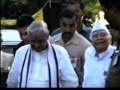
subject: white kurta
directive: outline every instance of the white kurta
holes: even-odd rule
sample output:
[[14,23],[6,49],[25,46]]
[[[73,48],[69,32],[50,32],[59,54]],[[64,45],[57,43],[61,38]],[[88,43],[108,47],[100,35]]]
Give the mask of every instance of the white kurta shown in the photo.
[[48,52],[47,54],[48,50],[45,50],[39,53],[34,51],[32,51],[32,64],[30,73],[31,73],[29,77],[29,82],[27,86],[30,87],[37,87],[42,86],[43,87],[48,86],[48,83],[47,83],[49,79],[48,74],[49,73],[45,71],[48,71],[47,56]]
[[[50,65],[51,71],[51,77],[52,87],[56,87],[56,67],[53,53],[51,47],[50,43],[49,42],[49,46],[48,50],[46,50],[40,53],[38,53],[32,50],[32,54],[29,72],[28,77],[27,87],[36,87],[34,88],[41,87],[49,87],[49,83],[48,69],[47,58],[48,56],[48,61]],[[59,77],[60,81],[59,85],[62,87],[77,87],[78,85],[78,78],[75,72],[69,59],[70,59],[68,54],[64,48],[60,46],[56,45],[53,45],[54,48],[56,52],[58,61],[59,69]],[[20,82],[20,73],[24,57],[27,50],[31,48],[30,45],[26,45],[22,47],[16,52],[16,53],[14,61],[12,67],[8,76],[7,83],[8,87],[18,87]],[[25,87],[26,73],[27,64],[25,63],[24,69],[23,72],[24,72],[23,75],[22,86],[20,87]],[[28,55],[27,54],[27,58],[26,61],[28,59]]]
[[116,48],[116,47],[113,46],[109,46],[108,49],[104,52],[99,54],[99,57],[96,57],[95,53],[96,54],[95,48],[92,46],[88,48],[85,53],[85,57],[84,72],[84,78],[82,86],[84,88],[101,88],[105,87],[105,80],[109,67],[111,61],[111,57],[113,53]]

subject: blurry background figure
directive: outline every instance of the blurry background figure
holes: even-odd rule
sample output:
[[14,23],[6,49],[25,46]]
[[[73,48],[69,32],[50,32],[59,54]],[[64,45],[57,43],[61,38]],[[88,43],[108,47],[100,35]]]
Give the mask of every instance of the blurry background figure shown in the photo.
[[98,21],[106,25],[108,25],[109,24],[107,20],[105,18],[105,13],[102,11],[100,11],[98,15],[99,15],[99,20]]
[[97,14],[99,15],[96,15],[94,24],[96,24],[98,22],[102,23],[107,26],[108,29],[110,29],[110,26],[108,21],[106,20],[104,11],[101,11]]
[[99,19],[99,16],[97,15],[95,15],[95,22],[93,23],[97,23]]
[[31,22],[35,20],[32,18],[33,17],[27,14],[22,14],[24,15],[19,16],[17,20],[16,25],[20,35],[22,42],[15,46],[17,47],[13,48],[13,54],[15,55],[16,50],[20,47],[24,45],[31,43],[30,42],[29,36],[27,34],[27,28],[31,23]]
[[9,70],[10,68],[11,62],[12,64],[13,55],[9,53],[3,52],[1,49],[1,63],[0,68],[4,70]]
[[111,31],[110,29],[113,39],[113,44],[117,46],[117,50],[114,52],[114,56],[112,57],[112,61],[110,66],[108,75],[107,76],[106,83],[106,87],[115,87],[113,88],[118,87],[120,87],[120,0],[99,0],[103,10],[105,13],[105,17],[108,21],[110,23],[111,29]]
[[[1,79],[0,84],[2,88],[6,87],[6,83],[5,85],[6,79],[8,74],[12,63],[13,57],[13,55],[9,53],[7,53],[3,51],[2,50],[2,46],[1,44],[0,51],[1,55],[0,56],[1,56],[0,61],[0,67]],[[2,43],[2,37],[0,32],[0,38],[1,36],[0,40],[0,43]]]
[[[82,1],[83,0],[72,0],[68,2],[67,1],[64,5],[63,3],[63,9],[66,8],[76,13],[78,18],[77,21],[77,26],[76,30],[82,35],[89,40],[89,36],[91,29],[91,28],[86,25],[85,26],[84,19],[85,14],[84,11],[84,5]],[[61,32],[60,29],[60,28],[56,28],[58,29],[54,29],[51,33],[51,36],[55,36],[54,35],[59,33]]]
[[83,22],[89,29],[91,32],[92,24],[93,24],[93,20],[86,15],[84,15],[83,20]]

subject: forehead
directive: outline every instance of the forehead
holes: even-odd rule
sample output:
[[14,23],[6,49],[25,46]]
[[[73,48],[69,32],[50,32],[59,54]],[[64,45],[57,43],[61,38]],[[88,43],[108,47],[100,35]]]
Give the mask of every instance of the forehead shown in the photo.
[[80,9],[80,4],[78,3],[74,3],[76,4],[68,4],[67,8],[71,9],[72,10]]
[[75,16],[72,18],[68,18],[64,17],[59,21],[66,23],[67,24],[71,23],[75,23],[76,21]]
[[48,35],[44,32],[34,32],[30,34],[30,36],[33,40],[34,39],[38,38],[39,39],[48,37],[46,36]]
[[103,31],[99,31],[93,32],[93,35],[104,34],[108,34],[106,31],[102,30]]
[[22,32],[26,32],[27,31],[27,27],[22,27],[17,29],[19,30],[17,31]]

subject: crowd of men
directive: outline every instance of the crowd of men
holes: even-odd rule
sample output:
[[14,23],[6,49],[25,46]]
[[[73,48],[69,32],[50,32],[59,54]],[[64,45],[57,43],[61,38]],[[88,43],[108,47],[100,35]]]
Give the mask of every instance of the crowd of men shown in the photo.
[[23,41],[13,49],[14,53],[14,58],[8,76],[6,80],[6,86],[4,87],[11,88],[65,88],[101,88],[120,87],[119,82],[120,84],[120,26],[120,0],[99,0],[103,10],[105,13],[105,17],[108,21],[110,25],[109,29],[105,24],[98,22],[95,23],[92,28],[88,28],[83,21],[84,14],[83,11],[83,4],[81,0],[74,0],[71,2],[67,3],[61,12],[59,20],[60,22],[60,27],[56,29],[50,34],[47,24],[43,21],[34,21],[32,17],[26,14],[21,16],[17,20],[17,27],[22,40]]

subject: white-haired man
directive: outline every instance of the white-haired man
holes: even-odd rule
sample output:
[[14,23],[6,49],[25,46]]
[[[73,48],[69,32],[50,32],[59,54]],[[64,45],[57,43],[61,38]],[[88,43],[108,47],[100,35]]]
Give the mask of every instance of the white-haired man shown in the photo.
[[84,88],[99,88],[97,87],[102,88],[106,87],[105,86],[105,82],[107,75],[107,73],[109,69],[110,62],[112,61],[111,57],[116,49],[116,47],[111,45],[111,39],[112,39],[111,35],[109,31],[105,25],[101,23],[96,23],[93,27],[91,32],[90,37],[91,40],[93,45],[86,49],[84,57],[85,57],[84,72],[84,78],[82,86]]
[[45,23],[39,22],[32,22],[28,28],[27,30],[28,34],[30,37],[31,43],[22,47],[17,50],[14,61],[12,67],[8,76],[7,83],[7,87],[19,87],[26,88],[24,87],[31,88],[31,87],[38,88],[43,88],[60,87],[77,87],[78,85],[78,79],[76,74],[69,59],[70,59],[68,54],[66,50],[60,46],[52,44],[50,44],[48,40],[49,34],[48,30],[44,24]]

